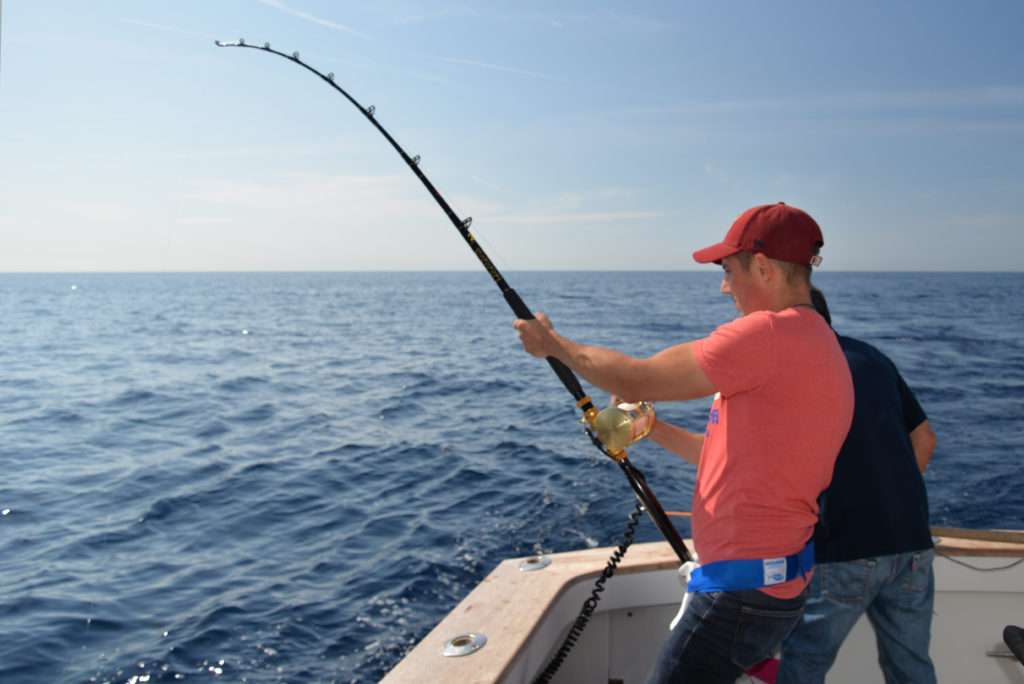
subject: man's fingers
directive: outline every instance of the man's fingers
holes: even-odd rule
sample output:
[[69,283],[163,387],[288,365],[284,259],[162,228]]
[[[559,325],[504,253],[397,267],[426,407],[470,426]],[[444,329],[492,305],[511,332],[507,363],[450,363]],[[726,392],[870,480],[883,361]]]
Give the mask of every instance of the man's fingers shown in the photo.
[[521,332],[527,328],[532,323],[536,322],[541,324],[550,329],[554,329],[548,316],[542,312],[535,312],[535,317],[533,320],[517,319],[513,322],[513,326],[516,330]]

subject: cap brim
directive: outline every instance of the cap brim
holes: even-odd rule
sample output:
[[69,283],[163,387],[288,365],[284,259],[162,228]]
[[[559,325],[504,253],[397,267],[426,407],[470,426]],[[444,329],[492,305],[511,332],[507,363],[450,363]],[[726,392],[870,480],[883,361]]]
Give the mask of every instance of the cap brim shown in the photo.
[[697,251],[693,252],[693,259],[699,263],[718,263],[724,258],[740,252],[740,247],[723,243],[719,243]]

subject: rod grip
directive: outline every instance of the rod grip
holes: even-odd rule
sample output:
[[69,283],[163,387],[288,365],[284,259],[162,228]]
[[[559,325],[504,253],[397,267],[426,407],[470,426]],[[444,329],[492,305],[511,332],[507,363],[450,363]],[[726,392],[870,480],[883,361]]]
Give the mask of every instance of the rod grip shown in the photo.
[[[577,377],[565,364],[553,357],[546,357],[547,362],[571,395],[578,401],[583,399],[586,395]],[[536,318],[514,289],[508,288],[503,291],[504,298],[518,318],[525,320],[532,320]]]
[[[574,398],[578,401],[584,398],[586,395],[579,381],[573,372],[559,360],[553,357],[546,357],[547,361],[562,383]],[[585,411],[589,406],[580,407]]]
[[517,317],[524,320],[532,320],[535,318],[533,314],[523,301],[515,290],[511,288],[503,290],[504,298]]

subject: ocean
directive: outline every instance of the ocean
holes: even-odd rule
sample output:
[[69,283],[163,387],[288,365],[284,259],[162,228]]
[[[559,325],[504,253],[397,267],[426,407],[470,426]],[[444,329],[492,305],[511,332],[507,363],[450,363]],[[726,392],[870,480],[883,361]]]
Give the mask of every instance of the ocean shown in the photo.
[[[544,362],[523,354],[511,325],[513,316],[485,272],[432,273],[0,274],[0,682],[375,682],[503,558],[618,543],[634,501],[620,470],[588,443],[570,397]],[[814,275],[829,298],[836,330],[875,344],[895,361],[925,409],[939,438],[927,479],[933,525],[1024,528],[1024,296],[1024,273],[829,273]],[[547,312],[564,335],[642,355],[703,335],[736,315],[730,301],[718,292],[719,271],[696,272],[526,272],[505,274],[530,307]],[[641,443],[631,454],[667,510],[689,510],[695,471],[652,444]],[[710,400],[658,405],[659,417],[701,431]],[[661,538],[645,517],[636,536],[642,542]]]

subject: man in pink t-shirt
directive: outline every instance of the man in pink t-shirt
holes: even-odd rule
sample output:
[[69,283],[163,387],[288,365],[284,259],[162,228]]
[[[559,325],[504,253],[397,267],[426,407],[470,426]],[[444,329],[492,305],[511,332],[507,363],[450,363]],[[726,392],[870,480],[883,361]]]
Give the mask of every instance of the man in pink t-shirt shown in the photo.
[[735,221],[722,242],[694,253],[696,262],[721,264],[724,271],[721,292],[731,296],[742,316],[716,329],[706,338],[670,347],[648,358],[637,358],[606,348],[580,344],[558,334],[545,315],[513,323],[526,350],[536,357],[555,357],[593,384],[628,401],[679,401],[714,395],[705,433],[698,434],[664,422],[656,422],[650,438],[698,467],[693,503],[693,537],[701,566],[690,582],[691,598],[683,615],[663,647],[650,682],[733,682],[741,673],[772,654],[799,619],[813,557],[811,541],[818,512],[816,499],[829,483],[836,457],[852,421],[853,389],[848,365],[832,331],[810,304],[810,274],[824,240],[816,222],[804,211],[779,203],[751,208]]

